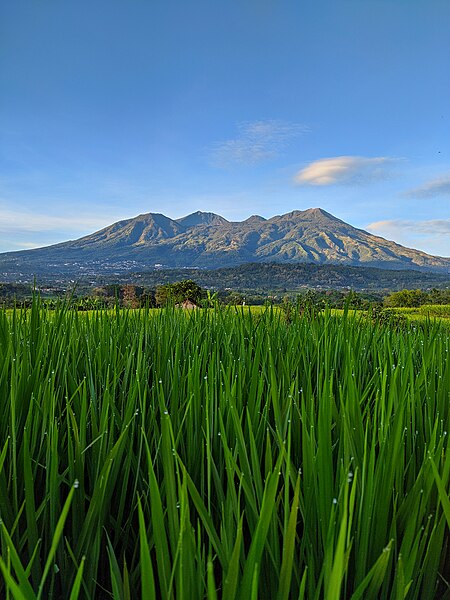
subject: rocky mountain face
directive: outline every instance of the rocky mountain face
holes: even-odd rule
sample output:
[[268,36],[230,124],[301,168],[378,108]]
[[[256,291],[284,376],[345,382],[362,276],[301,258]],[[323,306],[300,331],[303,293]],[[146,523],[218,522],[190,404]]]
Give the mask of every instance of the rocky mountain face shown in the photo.
[[336,264],[394,269],[414,269],[450,272],[450,258],[432,256],[420,251],[407,248],[352,226],[319,208],[295,211],[268,219],[255,215],[241,222],[231,222],[213,213],[197,212],[176,220],[154,213],[143,214],[128,220],[121,221],[80,239],[38,249],[0,254],[0,273],[44,274],[57,269],[63,274],[78,274],[150,270],[156,266],[212,268],[227,267],[252,262]]

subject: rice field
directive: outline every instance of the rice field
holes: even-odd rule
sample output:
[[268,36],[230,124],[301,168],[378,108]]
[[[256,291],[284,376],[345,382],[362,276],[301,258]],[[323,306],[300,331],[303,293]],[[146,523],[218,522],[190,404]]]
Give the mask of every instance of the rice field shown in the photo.
[[409,319],[407,320],[421,322],[428,320],[441,320],[445,323],[450,324],[450,305],[424,305],[414,308],[398,308],[392,309],[397,313],[403,315]]
[[450,332],[436,321],[399,330],[352,314],[295,315],[288,322],[280,311],[201,310],[123,311],[80,313],[61,307],[56,311],[45,311],[36,300],[30,312],[0,312],[0,598],[15,600],[81,599],[278,600],[429,600],[450,598],[449,480]]

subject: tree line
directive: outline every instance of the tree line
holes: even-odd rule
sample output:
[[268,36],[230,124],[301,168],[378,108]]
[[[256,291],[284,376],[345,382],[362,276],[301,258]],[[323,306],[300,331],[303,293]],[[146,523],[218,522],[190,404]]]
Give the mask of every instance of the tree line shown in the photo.
[[[325,307],[361,309],[366,310],[373,306],[393,308],[400,307],[417,307],[428,304],[439,305],[450,305],[450,289],[414,290],[405,289],[385,295],[379,292],[359,292],[352,290],[320,290],[308,289],[301,292],[288,293],[281,291],[271,294],[258,290],[243,292],[230,289],[222,289],[215,291],[203,287],[191,279],[185,279],[177,282],[161,284],[152,289],[143,286],[131,284],[111,284],[94,287],[86,293],[77,293],[77,289],[71,291],[63,290],[35,289],[47,307],[52,308],[62,301],[66,301],[79,310],[90,310],[115,307],[132,308],[150,308],[181,304],[186,301],[201,307],[208,307],[216,304],[249,305],[257,305],[268,304],[285,306],[289,304],[301,307],[313,306],[320,309]],[[16,284],[0,284],[0,305],[7,307],[19,306],[26,307],[31,304],[33,294],[29,287],[21,287]]]

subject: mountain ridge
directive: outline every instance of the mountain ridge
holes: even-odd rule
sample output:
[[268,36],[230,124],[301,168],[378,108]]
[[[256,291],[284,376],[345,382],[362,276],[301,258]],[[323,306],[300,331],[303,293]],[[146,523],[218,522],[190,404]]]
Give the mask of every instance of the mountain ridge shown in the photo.
[[41,248],[0,254],[0,273],[33,272],[37,274],[49,269],[61,269],[66,272],[81,273],[145,269],[163,266],[171,268],[220,268],[252,262],[335,264],[395,269],[411,269],[450,272],[450,258],[433,256],[401,245],[352,226],[321,208],[312,208],[301,211],[296,210],[266,219],[255,214],[243,221],[229,221],[216,213],[197,211],[179,219],[172,219],[160,213],[145,213],[132,218],[119,221],[81,238]]

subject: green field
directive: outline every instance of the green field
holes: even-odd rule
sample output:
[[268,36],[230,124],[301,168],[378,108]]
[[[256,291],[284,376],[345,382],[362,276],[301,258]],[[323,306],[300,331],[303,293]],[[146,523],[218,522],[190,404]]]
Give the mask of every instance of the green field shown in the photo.
[[49,312],[35,304],[30,312],[0,312],[0,514],[1,522],[0,599],[196,599],[419,600],[449,599],[450,456],[448,448],[450,393],[450,330],[438,322],[426,321],[419,327],[394,328],[357,315],[323,313],[286,318],[282,311],[203,310],[123,311],[80,313],[62,308]]
[[450,323],[450,305],[424,305],[416,308],[398,308],[392,309],[397,313],[406,316],[411,321],[422,321],[438,319],[448,323]]

